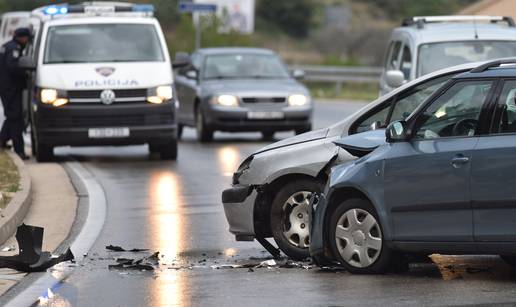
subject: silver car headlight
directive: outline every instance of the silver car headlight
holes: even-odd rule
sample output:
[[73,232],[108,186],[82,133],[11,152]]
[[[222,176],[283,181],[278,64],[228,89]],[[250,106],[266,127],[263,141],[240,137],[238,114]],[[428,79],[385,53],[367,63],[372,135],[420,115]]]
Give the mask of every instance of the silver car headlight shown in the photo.
[[238,106],[238,99],[236,96],[232,95],[222,94],[224,95],[217,95],[212,97],[210,101],[211,104],[216,105],[228,107],[234,107]]
[[288,102],[289,106],[304,106],[309,104],[310,100],[308,96],[303,94],[293,94],[288,97]]

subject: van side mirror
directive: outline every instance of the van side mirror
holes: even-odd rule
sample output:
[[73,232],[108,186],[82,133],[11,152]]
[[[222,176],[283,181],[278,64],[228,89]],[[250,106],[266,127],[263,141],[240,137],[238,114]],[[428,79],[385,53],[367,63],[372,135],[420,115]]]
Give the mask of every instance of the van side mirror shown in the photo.
[[304,71],[299,69],[296,69],[292,71],[292,77],[298,80],[304,79],[305,75],[305,72]]
[[408,137],[407,132],[407,125],[405,121],[395,121],[388,125],[388,126],[386,130],[386,140],[388,143],[401,142],[406,141]]
[[21,68],[27,70],[35,70],[36,68],[36,64],[33,58],[29,56],[23,56],[19,58],[18,65]]
[[405,78],[403,72],[399,70],[390,70],[386,72],[386,81],[387,85],[393,88],[397,88],[405,83]]
[[174,69],[183,67],[187,66],[191,64],[191,59],[188,53],[184,52],[178,52],[175,54],[175,58],[172,64],[172,66]]

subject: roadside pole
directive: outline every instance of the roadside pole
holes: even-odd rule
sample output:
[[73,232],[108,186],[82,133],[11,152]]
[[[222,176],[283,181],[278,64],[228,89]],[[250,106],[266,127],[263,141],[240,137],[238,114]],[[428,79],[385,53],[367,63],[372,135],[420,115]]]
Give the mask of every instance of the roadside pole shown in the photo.
[[[179,12],[182,13],[215,13],[217,9],[217,5],[213,4],[208,4],[189,2],[179,2]],[[196,34],[195,32],[195,50],[202,48],[201,47],[202,23],[199,14],[193,16]]]

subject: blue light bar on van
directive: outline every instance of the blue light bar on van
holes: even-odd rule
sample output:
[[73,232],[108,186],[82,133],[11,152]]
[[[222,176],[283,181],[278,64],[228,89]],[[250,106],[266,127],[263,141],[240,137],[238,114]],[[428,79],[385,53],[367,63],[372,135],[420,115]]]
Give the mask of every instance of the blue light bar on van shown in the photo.
[[51,15],[66,14],[68,13],[68,6],[64,5],[52,5],[43,8],[43,13],[47,15]]

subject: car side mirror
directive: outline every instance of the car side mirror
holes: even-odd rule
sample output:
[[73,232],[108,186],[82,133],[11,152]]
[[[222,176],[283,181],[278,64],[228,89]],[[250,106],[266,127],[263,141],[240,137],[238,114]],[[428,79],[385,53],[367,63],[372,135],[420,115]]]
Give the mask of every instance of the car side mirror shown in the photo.
[[370,126],[371,130],[377,130],[381,128],[382,128],[382,122],[380,121],[377,121],[373,122]]
[[294,69],[292,73],[292,77],[298,80],[304,79],[305,75],[305,72],[304,71],[299,69]]
[[188,53],[184,52],[178,52],[175,54],[175,58],[172,64],[172,66],[174,69],[183,67],[187,66],[191,64],[191,59]]
[[399,70],[390,70],[386,72],[386,81],[387,85],[393,88],[397,88],[405,83],[405,78],[403,73]]
[[185,74],[185,76],[189,79],[193,80],[197,80],[198,78],[198,76],[197,71],[192,69],[193,70],[188,70]]
[[36,65],[34,59],[31,57],[27,56],[23,56],[19,58],[18,65],[21,68],[27,70],[34,70],[36,69]]
[[395,121],[388,125],[388,126],[386,130],[386,140],[388,143],[401,142],[406,141],[408,137],[407,132],[407,125],[405,121]]

